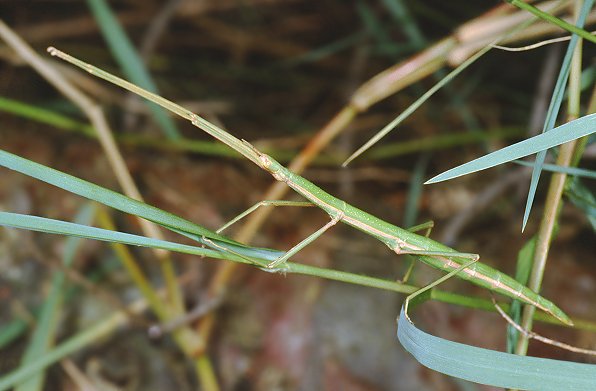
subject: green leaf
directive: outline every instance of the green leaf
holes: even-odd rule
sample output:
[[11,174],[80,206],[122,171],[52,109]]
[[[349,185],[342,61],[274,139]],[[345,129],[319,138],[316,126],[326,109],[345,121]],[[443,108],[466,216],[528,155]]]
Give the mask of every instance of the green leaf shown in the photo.
[[479,158],[444,172],[428,180],[425,184],[435,183],[451,179],[489,168],[524,157],[593,133],[596,131],[596,114],[590,114],[567,123],[541,134],[501,149]]
[[516,355],[481,348],[454,342],[431,335],[420,330],[412,323],[407,320],[402,307],[398,322],[398,338],[403,347],[415,357],[418,362],[431,369],[445,374],[477,383],[506,388],[526,390],[540,390],[544,391],[553,390],[596,390],[596,365]]

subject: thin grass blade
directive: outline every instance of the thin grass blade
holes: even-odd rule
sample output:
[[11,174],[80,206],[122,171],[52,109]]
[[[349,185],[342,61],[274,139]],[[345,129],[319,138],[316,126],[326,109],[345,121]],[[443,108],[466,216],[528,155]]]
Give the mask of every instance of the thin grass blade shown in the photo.
[[[557,80],[553,93],[543,128],[543,132],[549,131],[554,127],[564,96],[574,51],[579,39],[578,35],[573,35],[568,45]],[[522,223],[522,232],[524,231],[531,211],[542,168],[546,155],[546,149],[538,153],[532,175]],[[588,14],[594,3],[594,0],[585,0],[583,6],[577,21],[577,27],[583,27]]]
[[[75,120],[58,112],[42,108],[19,101],[0,96],[0,111],[11,113],[21,117],[36,121],[40,123],[47,124],[62,130],[77,132],[91,138],[97,138],[97,134],[93,127],[88,124]],[[137,146],[146,146],[166,150],[185,151],[203,154],[213,156],[223,156],[229,158],[239,158],[238,154],[220,143],[213,141],[208,141],[183,138],[173,141],[166,140],[134,134],[116,134],[115,137],[119,144]],[[267,151],[283,160],[289,159],[293,154],[288,151]]]
[[[128,78],[138,85],[152,92],[157,92],[157,88],[141,59],[124,30],[111,10],[107,2],[103,0],[88,0],[87,2],[94,16],[113,55]],[[153,116],[156,121],[161,127],[168,139],[172,140],[176,140],[181,138],[173,120],[169,117],[165,111],[153,103],[147,102]]]
[[435,183],[448,180],[489,168],[524,157],[591,134],[596,132],[596,114],[589,114],[555,128],[548,132],[533,137],[501,149],[479,158],[446,171],[432,178],[425,182],[427,184]]
[[[16,228],[61,235],[66,235],[122,244],[163,249],[188,254],[248,263],[246,255],[241,257],[230,251],[193,246],[126,233],[41,217],[0,211],[0,226]],[[293,273],[317,277],[396,292],[410,294],[418,290],[420,288],[392,280],[388,280],[331,269],[322,268],[306,264],[289,262],[286,269],[287,273]],[[495,311],[490,301],[474,297],[465,296],[454,293],[436,290],[432,290],[430,295],[431,299],[462,306],[490,311]],[[549,314],[537,313],[534,318],[550,323],[557,322]],[[577,323],[587,330],[595,330],[596,326],[586,322]],[[258,258],[252,258],[251,263],[259,265],[264,259],[267,263],[272,259]],[[269,250],[272,254],[279,256],[284,252]],[[502,305],[507,309],[507,305]]]
[[356,9],[364,26],[370,37],[374,39],[378,44],[385,45],[394,45],[394,40],[390,38],[386,29],[381,22],[376,16],[372,10],[365,2],[361,1],[356,1]]
[[[42,308],[29,344],[22,358],[21,367],[26,368],[40,356],[46,354],[54,343],[59,322],[65,288],[65,277],[63,272],[59,271],[54,271],[52,277],[50,289]],[[40,371],[15,388],[15,391],[33,391],[42,390],[44,386],[45,376],[45,371]],[[80,239],[75,237],[67,237],[62,262],[65,267],[71,266],[80,243]],[[94,211],[93,204],[88,202],[76,216],[75,221],[79,224],[85,225],[90,224],[94,216]]]
[[585,186],[578,178],[572,178],[566,191],[566,194],[574,205],[584,212],[585,215],[591,225],[593,230],[596,231],[596,199],[592,191]]
[[[596,37],[589,32],[583,29],[583,25],[581,26],[573,25],[555,16],[543,11],[536,7],[530,4],[524,2],[520,0],[504,0],[509,3],[519,8],[530,12],[536,16],[546,21],[556,25],[567,31],[583,38],[593,43],[596,43]],[[589,2],[585,0],[584,5]]]
[[[519,282],[524,285],[527,285],[532,267],[536,241],[536,236],[527,241],[518,253],[515,278]],[[512,325],[508,324],[507,329],[507,352],[513,354],[519,337],[519,332]],[[518,300],[513,300],[509,310],[509,314],[513,321],[519,324],[521,320],[522,310],[522,303]]]
[[423,178],[426,172],[430,158],[430,153],[425,153],[419,157],[414,168],[410,181],[404,213],[403,226],[410,227],[414,225],[417,219],[419,210],[420,202],[422,195],[424,182]]
[[0,110],[17,115],[23,118],[25,118],[66,130],[74,130],[81,131],[89,135],[94,135],[95,131],[91,126],[78,121],[74,120],[69,117],[50,110],[44,109],[34,105],[0,96]]
[[[0,211],[0,226],[4,226],[35,231],[83,238],[152,248],[161,249],[177,252],[213,258],[224,259],[247,263],[246,257],[240,257],[231,252],[224,251],[220,248],[216,249],[212,249],[187,245],[116,231],[112,231],[90,226],[36,216],[26,215]],[[262,261],[258,259],[252,259],[254,263],[266,265],[267,261]]]
[[29,325],[25,319],[17,318],[3,324],[0,328],[0,350],[1,350],[12,342],[25,332]]
[[434,94],[485,54],[493,48],[493,46],[520,29],[522,29],[533,23],[533,20],[529,20],[501,36],[463,62],[456,68],[449,73],[421,96],[405,110],[376,134],[342,163],[343,167],[347,166],[350,162],[362,154],[384,137],[406,119]]
[[[38,357],[26,368],[19,368],[0,377],[0,391],[7,390],[25,380],[39,371],[77,351],[97,341],[110,335],[118,327],[128,322],[128,316],[123,312],[118,311],[106,319],[95,324],[63,342],[46,354]],[[133,305],[133,312],[140,313],[145,306],[143,302],[138,305]]]
[[415,48],[421,49],[427,42],[422,33],[421,28],[417,25],[417,21],[411,14],[403,0],[382,0],[383,5],[399,25],[401,29]]
[[406,119],[440,89],[491,49],[492,47],[489,45],[468,59],[442,79],[427,91],[404,111],[377,133],[362,146],[345,160],[341,165],[345,168],[349,163],[369,149],[394,129]]
[[[596,179],[596,171],[592,170],[573,167],[562,166],[554,164],[543,164],[542,167],[543,170],[552,172],[557,173],[563,173],[568,175],[573,176],[581,177],[589,179]],[[530,162],[521,160],[517,160],[512,162],[516,164],[528,167],[535,167],[537,164]]]
[[0,165],[61,188],[73,193],[101,203],[118,210],[139,216],[161,225],[176,228],[210,238],[234,244],[238,243],[182,218],[160,209],[127,197],[121,194],[51,168],[42,165],[16,155],[0,150]]

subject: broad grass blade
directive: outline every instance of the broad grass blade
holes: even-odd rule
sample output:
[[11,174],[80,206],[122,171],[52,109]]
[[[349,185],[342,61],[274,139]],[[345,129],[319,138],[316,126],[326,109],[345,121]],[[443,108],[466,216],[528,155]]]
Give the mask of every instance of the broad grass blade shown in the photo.
[[408,321],[402,308],[399,319],[397,336],[402,345],[423,365],[433,370],[452,376],[478,383],[511,389],[534,390],[587,390],[594,389],[596,374],[596,365],[516,355],[480,348],[451,341],[434,336],[424,332]]

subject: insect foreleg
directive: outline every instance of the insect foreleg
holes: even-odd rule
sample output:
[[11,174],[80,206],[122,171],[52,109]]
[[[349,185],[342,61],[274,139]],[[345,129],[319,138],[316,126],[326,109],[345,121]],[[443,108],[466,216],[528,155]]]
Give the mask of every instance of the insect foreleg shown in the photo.
[[429,237],[431,232],[434,227],[434,221],[431,220],[420,224],[406,229],[409,231],[414,233],[426,230],[423,235],[428,238]]
[[476,257],[470,261],[462,265],[458,268],[452,271],[446,275],[442,277],[422,288],[411,294],[405,299],[404,304],[404,313],[407,319],[412,323],[409,317],[408,313],[408,309],[409,303],[412,299],[428,290],[433,288],[467,268],[469,267],[478,261],[479,257],[477,254],[470,254],[462,253],[465,259],[467,255],[476,255]]

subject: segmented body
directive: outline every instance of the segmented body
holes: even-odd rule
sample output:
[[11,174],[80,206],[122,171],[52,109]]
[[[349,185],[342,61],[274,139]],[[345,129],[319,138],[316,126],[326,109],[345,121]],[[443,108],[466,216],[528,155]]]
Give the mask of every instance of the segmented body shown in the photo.
[[[457,252],[449,247],[391,224],[357,208],[331,195],[309,181],[293,173],[271,157],[260,153],[260,166],[271,174],[276,180],[284,182],[295,191],[329,214],[333,218],[364,232],[376,238],[385,244],[395,253],[400,254],[422,251],[438,252],[442,253]],[[568,316],[553,303],[539,295],[509,276],[498,271],[485,264],[477,262],[459,272],[457,276],[480,286],[535,306],[552,315],[564,323],[572,324]],[[466,261],[457,256],[451,257],[443,255],[427,255],[413,254],[419,260],[435,268],[448,272],[460,268]]]
[[[461,267],[462,263],[456,260],[462,257],[454,250],[430,239],[418,235],[391,224],[348,204],[324,191],[309,181],[293,173],[269,156],[262,153],[248,143],[242,141],[177,104],[66,54],[50,46],[47,51],[53,56],[57,56],[97,76],[144,97],[191,121],[195,125],[229,146],[272,174],[275,179],[286,183],[298,193],[328,213],[334,220],[343,222],[378,239],[398,254],[416,251],[428,251],[444,253],[454,253],[453,257],[442,255],[414,255],[421,261],[433,267],[449,272]],[[564,323],[573,324],[566,314],[552,303],[510,277],[484,264],[477,262],[459,272],[457,276],[494,291],[535,306],[552,315]],[[237,245],[224,237],[223,241]],[[207,234],[209,238],[214,238],[215,234]]]

